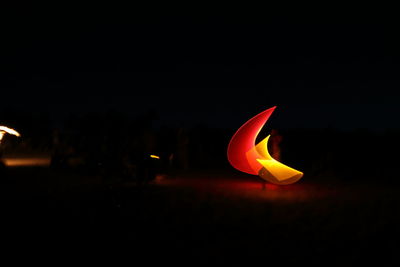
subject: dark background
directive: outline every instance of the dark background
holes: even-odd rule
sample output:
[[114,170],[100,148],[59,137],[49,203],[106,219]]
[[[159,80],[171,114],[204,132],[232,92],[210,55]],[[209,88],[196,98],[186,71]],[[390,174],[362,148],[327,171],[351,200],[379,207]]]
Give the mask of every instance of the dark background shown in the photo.
[[277,116],[279,127],[296,128],[300,127],[350,129],[362,128],[373,129],[398,128],[398,100],[399,40],[397,36],[398,18],[387,10],[321,6],[315,10],[305,6],[295,6],[290,9],[272,6],[268,7],[188,7],[187,12],[181,12],[178,6],[156,6],[151,8],[143,6],[93,5],[57,5],[2,9],[1,75],[2,111],[26,111],[32,114],[42,112],[57,122],[70,113],[82,114],[92,111],[101,112],[111,110],[137,115],[152,109],[156,110],[162,123],[192,125],[200,122],[215,126],[236,127],[249,117],[273,105],[278,105]]
[[[372,258],[377,264],[392,263],[397,256],[399,231],[397,152],[399,148],[399,87],[400,41],[398,36],[399,20],[394,8],[373,6],[260,6],[187,6],[167,4],[163,6],[66,4],[13,6],[1,8],[0,77],[0,123],[17,129],[23,135],[20,139],[7,135],[2,142],[4,155],[56,153],[56,135],[71,158],[83,157],[89,168],[9,168],[1,186],[1,208],[6,226],[2,227],[7,248],[19,255],[31,252],[37,257],[49,259],[48,254],[63,255],[56,260],[77,257],[78,251],[87,256],[90,249],[96,250],[92,259],[100,259],[99,250],[113,256],[113,261],[126,254],[131,262],[172,260],[221,262],[241,260],[246,264],[253,261],[298,263],[307,262],[370,263]],[[274,105],[278,107],[260,135],[265,136],[274,128],[284,137],[281,145],[283,162],[306,173],[297,185],[261,191],[259,179],[233,171],[226,159],[226,148],[231,137],[242,124],[256,114]],[[189,165],[187,169],[179,166],[167,175],[173,186],[128,186],[115,179],[122,168],[111,168],[100,174],[88,166],[105,151],[103,162],[117,163],[126,151],[136,153],[130,146],[151,132],[157,139],[156,153],[165,161],[170,154],[177,153],[181,129],[185,134],[182,142],[189,140],[185,157]],[[181,186],[191,179],[195,179],[192,186]],[[235,188],[235,180],[244,182]]]
[[[336,161],[347,157],[348,169],[353,168],[352,161],[358,161],[362,167],[370,157],[396,161],[391,155],[398,147],[399,115],[398,73],[400,60],[397,16],[388,9],[361,7],[302,6],[280,7],[217,6],[209,7],[186,6],[187,12],[180,12],[182,6],[168,6],[70,5],[51,5],[3,8],[0,74],[2,123],[19,129],[29,142],[51,146],[54,129],[89,135],[103,130],[130,133],[126,125],[134,123],[139,131],[145,120],[156,132],[167,127],[172,133],[183,127],[190,132],[192,144],[198,143],[203,149],[204,164],[226,167],[225,150],[230,138],[238,127],[254,115],[274,105],[278,106],[263,132],[263,137],[273,128],[280,130],[284,138],[284,152],[289,163],[308,169],[321,157],[318,151],[326,150]],[[176,142],[165,136],[162,142]],[[381,171],[379,166],[373,173]]]

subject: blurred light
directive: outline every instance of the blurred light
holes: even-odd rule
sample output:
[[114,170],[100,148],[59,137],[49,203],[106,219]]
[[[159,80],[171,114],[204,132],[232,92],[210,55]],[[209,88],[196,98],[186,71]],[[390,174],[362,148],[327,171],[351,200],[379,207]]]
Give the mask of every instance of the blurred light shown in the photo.
[[0,131],[13,135],[18,136],[19,138],[20,134],[17,131],[11,128],[9,128],[5,126],[0,126]]
[[160,157],[156,155],[150,155],[150,157],[156,159],[160,159]]
[[20,134],[15,130],[11,128],[4,126],[0,126],[0,144],[5,134],[6,133],[17,136],[18,137],[20,137]]
[[11,167],[31,167],[36,166],[47,167],[50,165],[50,161],[51,161],[50,157],[36,157],[16,158],[9,158],[5,157],[3,160],[6,166]]

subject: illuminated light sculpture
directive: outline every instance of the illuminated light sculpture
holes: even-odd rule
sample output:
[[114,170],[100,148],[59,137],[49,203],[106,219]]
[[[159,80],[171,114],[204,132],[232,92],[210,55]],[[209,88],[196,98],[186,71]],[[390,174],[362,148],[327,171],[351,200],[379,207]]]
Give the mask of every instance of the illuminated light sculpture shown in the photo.
[[291,184],[297,182],[303,175],[303,173],[285,165],[270,156],[267,145],[270,135],[269,135],[259,143],[255,144],[257,136],[277,106],[275,106],[260,113],[249,120],[243,125],[239,129],[234,135],[230,141],[227,152],[228,160],[233,167],[240,171],[254,175],[258,175],[263,179],[274,184],[283,185]]
[[5,126],[0,126],[0,144],[3,138],[6,133],[17,136],[18,137],[20,137],[20,135],[16,130],[9,128]]

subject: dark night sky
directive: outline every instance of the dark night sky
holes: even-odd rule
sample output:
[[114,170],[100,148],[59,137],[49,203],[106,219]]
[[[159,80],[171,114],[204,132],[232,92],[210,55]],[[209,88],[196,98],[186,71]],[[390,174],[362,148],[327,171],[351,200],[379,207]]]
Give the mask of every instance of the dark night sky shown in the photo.
[[400,56],[397,18],[386,12],[356,10],[338,13],[328,7],[317,13],[304,8],[293,12],[270,9],[243,9],[205,12],[192,7],[189,13],[172,14],[173,7],[159,11],[130,7],[97,7],[35,6],[24,9],[2,9],[2,41],[0,53],[0,71],[1,109],[46,112],[56,119],[71,112],[82,113],[114,109],[133,114],[139,114],[149,109],[156,109],[164,123],[208,123],[212,125],[237,126],[253,115],[273,105],[278,105],[275,123],[281,127],[307,127],[370,128],[399,128],[399,85]]

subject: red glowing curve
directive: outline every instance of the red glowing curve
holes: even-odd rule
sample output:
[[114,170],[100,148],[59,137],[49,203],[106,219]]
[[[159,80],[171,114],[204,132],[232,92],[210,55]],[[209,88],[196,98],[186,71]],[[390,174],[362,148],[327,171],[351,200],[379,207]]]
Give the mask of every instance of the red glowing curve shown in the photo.
[[241,171],[249,174],[258,175],[258,170],[263,167],[256,159],[261,157],[254,149],[257,136],[265,124],[276,107],[275,106],[260,113],[249,120],[243,125],[239,128],[230,141],[227,152],[228,160],[233,167]]

